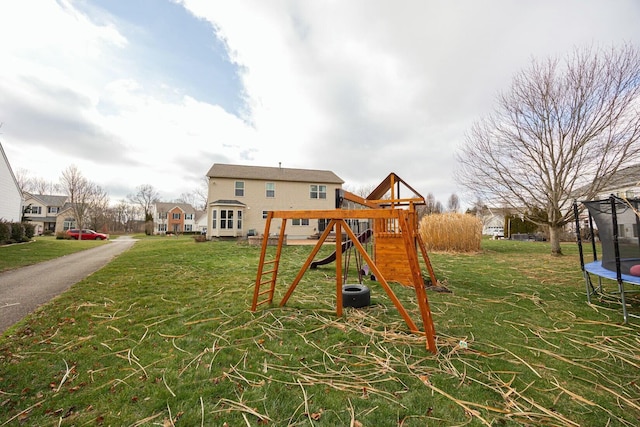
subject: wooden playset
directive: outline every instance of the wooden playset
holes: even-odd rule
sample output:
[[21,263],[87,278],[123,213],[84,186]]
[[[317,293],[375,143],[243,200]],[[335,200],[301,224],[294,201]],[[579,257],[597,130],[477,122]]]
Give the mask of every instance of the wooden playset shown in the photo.
[[[437,281],[424,244],[418,232],[417,206],[425,204],[425,199],[392,172],[368,197],[364,198],[340,189],[336,199],[336,210],[302,210],[270,211],[267,215],[261,253],[255,285],[251,310],[255,311],[259,305],[272,303],[275,289],[282,247],[285,240],[287,220],[308,218],[329,221],[310,254],[286,292],[279,306],[284,306],[331,233],[335,237],[336,301],[336,315],[342,317],[343,257],[343,232],[349,240],[349,246],[355,248],[402,316],[412,333],[425,334],[427,350],[436,353],[435,332],[418,255],[420,251],[431,281],[435,285]],[[393,292],[390,282],[395,282],[415,289],[424,332],[417,327],[402,304]],[[355,221],[368,220],[372,225],[373,254],[369,254],[349,224]],[[267,260],[267,252],[269,233],[273,219],[282,220],[274,257]],[[400,197],[401,185],[412,193],[409,198]],[[359,209],[342,209],[343,204],[357,205]]]

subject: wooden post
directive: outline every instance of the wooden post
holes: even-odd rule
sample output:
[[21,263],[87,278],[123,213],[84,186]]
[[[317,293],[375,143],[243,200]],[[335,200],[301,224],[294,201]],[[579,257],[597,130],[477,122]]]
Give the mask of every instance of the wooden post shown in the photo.
[[252,303],[251,312],[256,310],[262,282],[262,278],[264,269],[266,252],[268,243],[268,237],[270,226],[273,216],[273,212],[268,212],[265,225],[265,231],[263,235],[263,239],[261,249],[261,253],[258,268]]
[[[307,218],[330,219],[329,223],[316,245],[287,291],[280,305],[285,304],[308,268],[332,229],[336,231],[336,314],[341,317],[343,312],[342,289],[343,280],[342,251],[342,235],[343,229],[378,279],[381,285],[401,315],[412,332],[426,335],[427,341],[427,347],[431,352],[436,353],[435,332],[418,259],[416,244],[419,244],[432,280],[435,279],[425,248],[415,229],[415,218],[411,217],[412,213],[400,209],[338,210],[278,211],[268,212],[265,236],[263,242],[263,251],[260,260],[252,310],[255,310],[255,300],[260,284],[260,278],[263,273],[264,256],[271,219],[275,217],[285,220],[291,218]],[[413,279],[414,286],[425,332],[419,330],[389,285],[382,272],[371,258],[344,219],[365,219],[372,219],[388,225],[394,222],[394,231],[399,228]],[[284,238],[284,231],[286,223],[281,228],[276,260],[278,261]],[[272,277],[271,284],[273,289],[277,275],[278,262],[276,261],[275,271]],[[381,224],[375,224],[377,229]]]
[[[344,224],[344,220],[335,221],[336,245],[336,261],[335,259],[336,267],[336,315],[340,318],[343,313],[342,286],[342,279],[343,275],[342,266],[342,224]],[[345,229],[349,230],[349,227],[345,225]]]

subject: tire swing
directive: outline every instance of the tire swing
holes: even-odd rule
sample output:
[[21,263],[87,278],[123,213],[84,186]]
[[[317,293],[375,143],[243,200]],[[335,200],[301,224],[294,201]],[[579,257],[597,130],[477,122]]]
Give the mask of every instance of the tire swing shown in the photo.
[[[360,283],[355,284],[344,284],[342,287],[342,307],[362,308],[370,305],[370,289],[366,286]],[[343,283],[347,282],[348,271],[352,245],[347,250],[347,255],[344,260],[345,266],[344,270]],[[356,253],[356,264],[359,274],[359,281],[361,281],[362,262],[361,255],[359,258]]]
[[343,307],[362,308],[370,305],[370,290],[367,286],[360,284],[345,284],[342,288],[342,303]]

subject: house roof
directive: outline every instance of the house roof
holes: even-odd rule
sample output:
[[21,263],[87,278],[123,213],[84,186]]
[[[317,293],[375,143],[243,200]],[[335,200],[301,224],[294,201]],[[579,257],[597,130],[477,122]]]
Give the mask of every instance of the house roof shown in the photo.
[[35,199],[41,202],[43,205],[48,206],[60,207],[63,206],[68,198],[67,196],[53,195],[47,195],[37,194],[25,193],[26,199],[31,198]]
[[176,207],[180,208],[180,209],[186,213],[196,213],[196,209],[191,205],[187,203],[165,202],[155,202],[156,210],[160,210],[169,211]]
[[225,205],[242,206],[246,206],[245,204],[239,201],[235,200],[220,199],[211,203],[210,205]]
[[6,164],[6,166],[10,176],[12,179],[14,183],[16,188],[18,189],[20,193],[22,193],[20,187],[16,178],[14,174],[11,166],[4,150],[1,143],[0,144],[0,153]]
[[300,169],[277,167],[265,167],[214,163],[206,175],[211,178],[224,178],[253,180],[276,181],[323,183],[342,184],[345,182],[331,171],[324,170]]
[[[424,197],[421,195],[401,178],[392,172],[374,189],[366,199],[369,200],[381,200],[391,189],[394,184],[397,184],[397,191],[395,195],[395,199],[404,199],[413,198],[420,199],[417,204],[424,204]],[[400,184],[402,184],[413,194],[407,195],[400,194]]]
[[619,170],[612,174],[608,177],[609,183],[602,191],[607,191],[614,190],[626,187],[636,186],[640,185],[640,164],[630,166]]
[[203,211],[196,211],[195,214],[195,221],[198,222],[202,219],[207,217],[207,211],[205,210]]

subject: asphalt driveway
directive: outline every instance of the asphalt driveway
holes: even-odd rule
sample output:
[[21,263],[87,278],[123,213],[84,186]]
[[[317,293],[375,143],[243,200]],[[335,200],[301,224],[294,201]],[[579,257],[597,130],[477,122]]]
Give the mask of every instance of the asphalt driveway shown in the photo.
[[121,236],[104,245],[30,266],[8,271],[0,274],[0,334],[40,306],[66,290],[71,286],[98,270],[107,264],[115,257],[131,247],[136,240],[128,236]]

